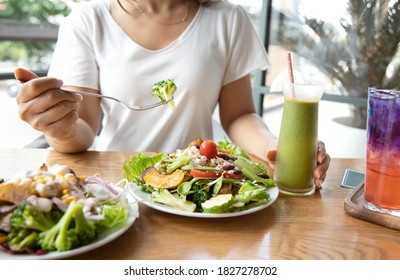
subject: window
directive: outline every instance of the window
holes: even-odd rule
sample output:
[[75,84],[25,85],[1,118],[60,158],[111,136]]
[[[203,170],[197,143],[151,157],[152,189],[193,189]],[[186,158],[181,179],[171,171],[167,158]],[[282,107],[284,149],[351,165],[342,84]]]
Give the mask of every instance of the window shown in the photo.
[[[400,1],[348,0],[337,1],[333,0],[324,1],[308,0],[300,0],[298,1],[272,1],[270,53],[275,52],[281,57],[280,50],[289,50],[296,55],[298,66],[307,77],[317,76],[319,80],[324,80],[326,84],[326,99],[352,103],[352,119],[346,124],[365,129],[366,121],[366,102],[368,86],[373,86],[387,88],[394,88],[398,87],[400,59]],[[282,70],[282,59],[274,62],[273,72]],[[275,73],[269,73],[267,84],[272,80]],[[345,96],[347,98],[339,98],[333,95]]]
[[32,70],[40,75],[45,75],[49,66],[57,35],[59,22],[62,17],[70,12],[70,7],[77,1],[47,0],[38,1],[20,0],[0,0],[0,114],[0,118],[8,121],[2,121],[0,127],[3,137],[0,138],[0,147],[23,147],[41,135],[41,133],[32,129],[29,125],[19,119],[15,99],[18,91],[19,83],[15,81],[12,73],[15,67],[19,66]]
[[400,72],[400,1],[344,0],[329,0],[325,1],[311,0],[301,0],[283,1],[273,0],[262,2],[270,7],[263,9],[270,15],[266,42],[272,65],[265,75],[260,77],[255,92],[265,96],[266,100],[261,99],[260,113],[264,113],[266,120],[278,120],[271,125],[271,129],[277,134],[279,130],[279,113],[274,113],[282,100],[281,95],[270,94],[270,88],[277,74],[286,71],[286,54],[289,50],[294,57],[294,67],[304,75],[306,79],[324,81],[327,87],[320,105],[320,139],[324,140],[333,156],[348,157],[365,157],[367,98],[368,85],[387,88],[397,88]]
[[[282,107],[282,95],[270,93],[270,88],[277,75],[286,69],[286,54],[289,50],[294,56],[294,67],[308,79],[320,79],[326,83],[326,90],[322,101],[321,124],[330,128],[331,133],[327,135],[321,126],[321,138],[326,142],[328,147],[332,144],[338,152],[345,146],[350,150],[356,146],[360,148],[357,154],[346,152],[333,153],[334,156],[345,156],[362,155],[363,145],[357,144],[365,141],[365,123],[367,87],[371,85],[389,88],[396,88],[400,79],[400,0],[375,1],[370,0],[228,0],[244,7],[263,41],[270,55],[271,67],[265,72],[260,72],[253,76],[254,93],[258,111],[276,134],[279,132],[280,112],[275,110]],[[0,117],[11,121],[2,123],[0,130],[5,131],[12,131],[13,135],[0,141],[0,147],[14,146],[21,147],[39,134],[18,119],[14,97],[18,86],[13,79],[12,71],[16,65],[28,67],[44,75],[48,67],[56,38],[57,24],[63,15],[68,14],[72,6],[78,2],[88,0],[46,0],[40,1],[18,0],[0,0]],[[342,135],[342,143],[329,143],[330,139],[337,139],[337,134]],[[346,135],[356,135],[356,139],[348,139]],[[326,111],[334,111],[333,115],[326,116]],[[341,130],[331,129],[338,126]],[[353,147],[347,147],[354,142]],[[358,115],[359,120],[353,119]],[[347,130],[355,126],[354,130]]]

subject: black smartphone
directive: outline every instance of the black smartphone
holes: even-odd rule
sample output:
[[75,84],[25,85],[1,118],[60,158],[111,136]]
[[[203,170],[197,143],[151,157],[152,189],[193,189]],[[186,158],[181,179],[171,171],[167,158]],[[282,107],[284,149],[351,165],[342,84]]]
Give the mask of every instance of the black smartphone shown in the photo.
[[360,184],[364,179],[365,175],[363,172],[356,170],[348,168],[346,168],[344,172],[343,179],[342,177],[341,187],[350,188],[354,188]]

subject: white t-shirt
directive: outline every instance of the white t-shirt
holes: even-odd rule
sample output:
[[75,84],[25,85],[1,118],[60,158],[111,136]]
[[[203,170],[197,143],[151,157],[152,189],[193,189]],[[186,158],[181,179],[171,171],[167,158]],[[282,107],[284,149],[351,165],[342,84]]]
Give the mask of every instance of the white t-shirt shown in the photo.
[[168,106],[162,106],[152,110],[135,112],[126,109],[114,101],[102,100],[101,104],[104,115],[102,127],[97,146],[97,150],[142,151],[158,151],[171,152],[186,146],[196,138],[212,139],[212,114],[218,102],[221,87],[246,75],[259,68],[265,68],[269,66],[268,56],[243,7],[219,0],[209,7],[200,7],[194,19],[182,34],[168,46],[159,50],[149,50],[132,41],[110,15],[110,0],[96,0],[81,5],[79,9],[73,11],[60,26],[59,35],[49,75],[63,80],[65,85],[70,85],[98,89],[102,94],[113,96],[132,104],[150,104],[159,100],[150,94],[154,83],[162,80],[173,79],[177,87],[175,95],[176,111],[171,111]]

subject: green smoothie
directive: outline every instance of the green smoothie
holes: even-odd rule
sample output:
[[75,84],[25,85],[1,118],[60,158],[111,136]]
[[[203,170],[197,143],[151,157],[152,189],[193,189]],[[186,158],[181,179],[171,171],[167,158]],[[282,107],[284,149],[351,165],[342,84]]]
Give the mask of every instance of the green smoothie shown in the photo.
[[300,100],[287,96],[285,97],[283,114],[276,159],[274,175],[274,179],[282,192],[287,193],[309,194],[314,192],[313,173],[317,163],[316,159],[318,135],[318,111],[319,99],[307,100]]

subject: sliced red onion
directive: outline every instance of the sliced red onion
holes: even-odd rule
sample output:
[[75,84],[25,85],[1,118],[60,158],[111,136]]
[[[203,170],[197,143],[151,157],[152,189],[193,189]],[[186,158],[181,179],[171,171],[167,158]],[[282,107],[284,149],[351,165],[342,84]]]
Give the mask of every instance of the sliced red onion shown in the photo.
[[10,205],[1,205],[0,208],[0,213],[7,213],[11,211],[18,206],[14,204]]
[[73,185],[72,188],[71,194],[76,198],[78,199],[86,197],[85,196],[85,194],[81,187],[79,187],[75,185]]
[[119,195],[118,191],[115,190],[110,183],[106,182],[103,180],[95,176],[88,176],[86,179],[87,182],[91,182],[89,181],[95,182],[104,186],[113,194],[115,195]]
[[98,199],[98,200],[103,201],[111,198],[112,196],[108,188],[101,184],[97,183],[91,183],[86,185],[92,195]]
[[60,210],[63,212],[67,212],[66,211],[68,207],[69,206],[58,198],[57,197],[53,197],[52,200],[53,202],[58,208]]

